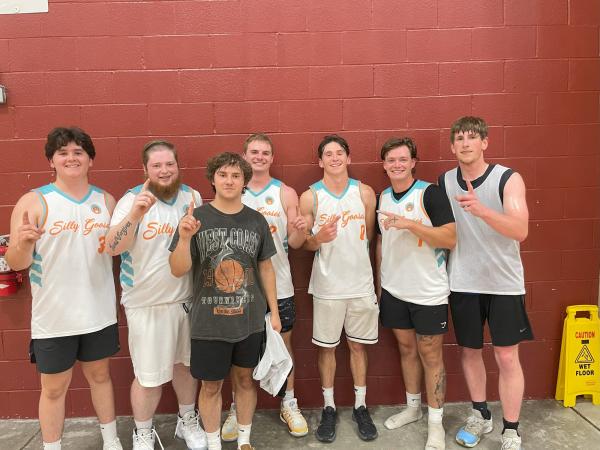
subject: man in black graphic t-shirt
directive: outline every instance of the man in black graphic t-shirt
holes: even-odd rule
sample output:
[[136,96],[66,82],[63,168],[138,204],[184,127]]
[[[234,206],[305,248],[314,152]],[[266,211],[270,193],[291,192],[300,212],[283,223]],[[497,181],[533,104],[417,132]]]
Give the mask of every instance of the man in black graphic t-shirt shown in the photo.
[[191,374],[202,381],[198,404],[208,440],[208,450],[221,450],[219,430],[221,413],[221,391],[223,380],[231,370],[231,379],[235,387],[238,419],[238,449],[251,450],[249,441],[252,418],[256,404],[256,390],[252,378],[253,368],[257,365],[264,331],[264,316],[268,305],[272,313],[271,324],[276,331],[280,331],[281,325],[278,313],[274,270],[270,260],[276,251],[267,222],[261,214],[241,204],[241,195],[252,174],[250,166],[237,153],[222,153],[210,159],[207,165],[207,175],[215,191],[215,200],[196,209],[191,204],[186,215],[182,219],[170,247],[172,253],[169,260],[172,272],[176,277],[193,270],[193,296],[191,304]]

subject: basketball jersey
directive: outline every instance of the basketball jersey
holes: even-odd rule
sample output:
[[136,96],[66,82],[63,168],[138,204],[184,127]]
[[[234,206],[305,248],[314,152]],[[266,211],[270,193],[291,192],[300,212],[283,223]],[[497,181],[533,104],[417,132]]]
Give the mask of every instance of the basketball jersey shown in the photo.
[[84,334],[97,331],[117,322],[115,289],[112,268],[112,257],[106,253],[104,239],[109,226],[110,216],[106,203],[104,191],[91,185],[87,195],[79,201],[62,192],[52,183],[34,190],[43,205],[43,213],[40,225],[45,231],[35,245],[33,260],[29,274],[32,293],[32,312],[31,331],[33,339],[49,338]]
[[344,299],[368,296],[374,293],[373,277],[368,248],[368,240],[366,232],[365,209],[360,192],[360,184],[357,180],[349,179],[347,187],[339,197],[327,189],[322,180],[314,184],[310,188],[313,194],[313,212],[315,220],[311,231],[313,236],[336,215],[340,216],[337,225],[337,237],[331,242],[321,244],[320,248],[315,252],[308,292],[319,298],[326,299]]
[[[129,250],[121,253],[120,280],[122,290],[121,303],[126,307],[144,307],[162,304],[184,302],[192,296],[190,272],[179,278],[172,275],[169,263],[169,245],[181,219],[186,213],[193,196],[196,206],[200,205],[202,201],[199,193],[183,184],[176,195],[169,203],[158,199],[138,223],[134,240]],[[143,185],[138,185],[127,192],[117,204],[111,220],[111,226],[117,225],[129,214],[135,198],[141,191]]]
[[[481,219],[463,210],[455,199],[456,196],[466,194],[457,181],[457,168],[444,173],[444,184],[455,217],[457,229],[457,244],[450,254],[448,270],[451,291],[503,295],[520,295],[525,293],[523,267],[519,252],[520,246],[518,241],[501,235]],[[474,190],[481,203],[499,213],[504,212],[499,192],[499,185],[502,175],[508,168],[496,164],[481,185]]]
[[[377,214],[382,236],[381,287],[397,298],[409,302],[421,305],[435,305],[446,304],[449,293],[449,287],[446,269],[446,250],[434,248],[408,230],[400,230],[393,228],[386,230],[381,224],[385,217],[381,214]],[[417,180],[406,194],[399,201],[394,198],[392,188],[389,187],[381,193],[378,209],[396,214],[430,227],[432,223],[424,207],[424,197],[425,191],[430,184],[421,180]]]
[[272,179],[260,192],[255,192],[248,188],[242,197],[242,202],[246,205],[261,213],[267,221],[277,250],[277,254],[271,258],[276,274],[277,298],[280,299],[292,297],[294,293],[288,255],[287,215],[282,202],[282,182],[276,179]]

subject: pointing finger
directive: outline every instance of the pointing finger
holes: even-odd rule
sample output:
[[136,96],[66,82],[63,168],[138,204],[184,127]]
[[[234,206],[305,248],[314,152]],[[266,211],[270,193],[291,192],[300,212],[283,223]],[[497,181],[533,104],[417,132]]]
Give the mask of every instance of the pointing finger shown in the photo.
[[192,199],[188,208],[187,214],[191,216],[193,216],[193,213],[195,206],[194,198],[192,196]]
[[383,215],[387,217],[393,217],[394,215],[393,213],[381,210],[377,210],[376,212]]
[[150,180],[148,177],[142,187],[141,191],[144,192],[148,190],[149,188]]
[[472,185],[470,181],[469,180],[465,180],[467,185],[468,191],[468,192],[473,194],[474,192],[473,186]]

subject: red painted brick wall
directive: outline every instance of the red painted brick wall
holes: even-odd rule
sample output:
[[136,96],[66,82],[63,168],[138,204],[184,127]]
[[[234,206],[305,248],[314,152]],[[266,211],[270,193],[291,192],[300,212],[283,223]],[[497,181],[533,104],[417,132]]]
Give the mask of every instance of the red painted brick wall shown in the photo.
[[[600,252],[600,70],[599,47],[600,3],[595,0],[284,0],[166,1],[50,0],[50,13],[0,17],[0,83],[8,86],[9,104],[0,107],[0,233],[7,233],[10,209],[25,191],[52,180],[43,153],[44,137],[52,126],[78,124],[91,133],[99,149],[91,180],[118,196],[141,179],[139,152],[144,141],[163,136],[177,143],[186,180],[208,198],[212,195],[202,171],[208,156],[222,150],[239,150],[246,134],[259,130],[270,132],[277,146],[275,174],[300,192],[320,177],[314,147],[324,133],[339,132],[348,138],[352,149],[351,174],[380,190],[387,184],[378,159],[378,149],[388,136],[409,134],[417,139],[421,158],[417,174],[428,181],[453,165],[447,131],[453,119],[466,114],[482,115],[491,124],[489,159],[516,168],[526,180],[531,218],[529,238],[522,247],[528,288],[527,305],[537,340],[522,345],[522,358],[527,378],[526,397],[553,397],[560,343],[563,308],[568,304],[597,302]],[[33,366],[27,362],[30,292],[24,287],[17,296],[0,300],[0,417],[35,417],[40,384]],[[299,318],[295,331],[298,397],[304,406],[321,404],[315,347],[311,344],[311,302],[306,290],[312,255],[294,251],[292,259]],[[370,349],[369,403],[391,404],[404,401],[396,347],[392,335],[382,330],[380,343]],[[128,391],[133,371],[125,349],[111,362],[119,415],[130,413]],[[452,332],[445,345],[449,401],[468,399]],[[67,399],[69,416],[94,415],[85,382],[78,371]],[[346,346],[338,348],[337,402],[346,405],[353,399]],[[489,373],[489,399],[497,399],[497,370],[489,347],[485,347]],[[173,410],[176,400],[169,389],[160,406],[161,411]],[[262,407],[273,407],[275,402],[261,395]],[[122,342],[126,343],[126,326],[121,313]]]

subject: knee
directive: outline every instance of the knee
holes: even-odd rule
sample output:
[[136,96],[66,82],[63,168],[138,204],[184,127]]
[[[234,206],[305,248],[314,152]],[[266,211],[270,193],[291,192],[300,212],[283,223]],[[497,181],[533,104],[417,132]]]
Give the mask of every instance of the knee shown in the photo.
[[207,396],[211,397],[215,396],[220,395],[222,386],[222,381],[203,381],[202,384],[201,389],[201,393]]
[[249,375],[243,374],[245,375],[241,375],[236,378],[236,391],[241,390],[247,391],[255,389],[254,382],[251,375]]
[[482,349],[475,349],[464,347],[462,349],[462,360],[468,362],[482,360]]
[[62,385],[43,386],[41,391],[41,395],[48,400],[54,401],[57,400],[64,399],[65,396],[68,389],[68,384],[60,384]]
[[95,384],[103,384],[111,382],[109,367],[102,368],[98,368],[90,371],[86,371],[85,376],[87,380],[90,385]]
[[519,365],[518,353],[514,347],[496,347],[494,350],[495,359],[500,369],[508,369],[513,368]]
[[413,358],[417,356],[417,349],[415,345],[411,343],[401,342],[399,342],[398,345],[401,357],[404,358]]
[[429,345],[427,345],[419,348],[419,354],[423,364],[429,367],[433,367],[438,365],[442,363],[442,351],[441,347]]
[[348,340],[348,346],[351,353],[351,354],[356,355],[363,355],[367,352],[366,351],[364,344],[362,344]]

